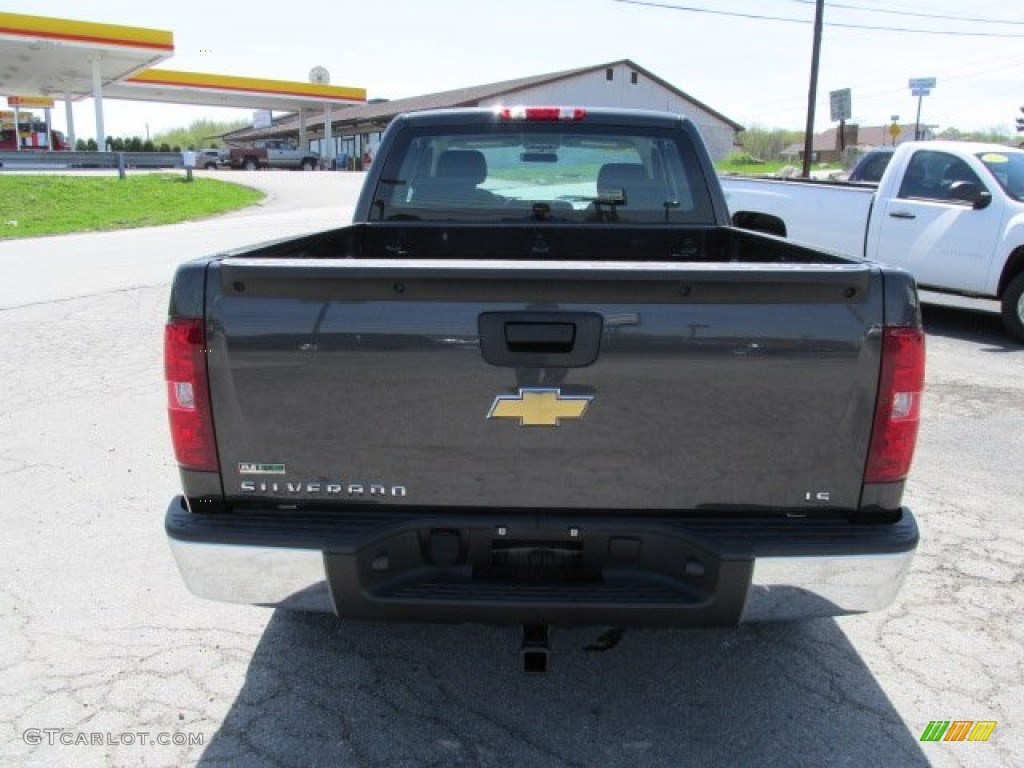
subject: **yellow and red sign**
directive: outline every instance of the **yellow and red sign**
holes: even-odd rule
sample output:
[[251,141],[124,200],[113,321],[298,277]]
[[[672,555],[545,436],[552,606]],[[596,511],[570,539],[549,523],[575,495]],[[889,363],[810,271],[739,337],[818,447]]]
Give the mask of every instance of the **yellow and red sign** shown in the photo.
[[42,97],[16,96],[7,96],[7,103],[9,107],[20,107],[54,108],[54,101],[52,98]]

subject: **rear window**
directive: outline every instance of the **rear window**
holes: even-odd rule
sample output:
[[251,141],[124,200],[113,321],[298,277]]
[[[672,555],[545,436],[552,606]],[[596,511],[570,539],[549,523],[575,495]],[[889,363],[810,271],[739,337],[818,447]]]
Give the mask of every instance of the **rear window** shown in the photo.
[[554,124],[521,125],[500,124],[483,128],[411,131],[399,138],[390,154],[374,196],[373,219],[386,221],[547,222],[653,224],[713,224],[711,200],[692,147],[684,133],[669,130],[657,131],[573,125],[571,131]]
[[880,151],[867,154],[854,169],[849,178],[850,181],[856,181],[874,183],[878,183],[883,175],[893,155],[892,151]]

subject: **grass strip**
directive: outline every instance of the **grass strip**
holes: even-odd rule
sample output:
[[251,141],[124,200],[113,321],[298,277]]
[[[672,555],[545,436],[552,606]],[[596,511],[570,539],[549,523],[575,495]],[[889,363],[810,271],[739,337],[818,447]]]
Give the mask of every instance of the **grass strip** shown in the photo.
[[211,216],[246,207],[262,200],[265,196],[262,192],[235,184],[211,179],[195,178],[189,183],[181,174],[135,174],[125,178],[52,175],[0,174],[0,240],[77,232],[101,231],[162,225]]

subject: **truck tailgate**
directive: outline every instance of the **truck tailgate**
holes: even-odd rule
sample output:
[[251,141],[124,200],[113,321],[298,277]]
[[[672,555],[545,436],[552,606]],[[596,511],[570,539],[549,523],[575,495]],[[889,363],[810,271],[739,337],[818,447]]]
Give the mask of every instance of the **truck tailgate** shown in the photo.
[[879,372],[882,299],[881,273],[867,265],[744,265],[489,263],[228,258],[211,264],[206,280],[208,368],[224,493],[228,501],[274,500],[283,505],[374,503],[393,505],[598,511],[855,509],[859,502]]

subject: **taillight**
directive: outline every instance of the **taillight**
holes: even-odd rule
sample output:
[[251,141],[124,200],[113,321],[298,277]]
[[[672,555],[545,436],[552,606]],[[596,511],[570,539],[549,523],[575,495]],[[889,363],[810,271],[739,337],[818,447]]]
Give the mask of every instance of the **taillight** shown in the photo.
[[925,362],[925,346],[923,330],[917,328],[901,327],[885,328],[879,390],[865,479],[865,483],[888,483],[904,479],[908,474],[915,448],[920,416],[920,405],[924,382]]
[[502,120],[511,121],[578,121],[584,119],[587,110],[577,107],[513,107],[498,109],[498,115]]
[[202,471],[217,471],[219,467],[214,438],[207,380],[205,334],[203,320],[171,318],[166,325],[164,353],[169,415],[172,439],[178,464],[183,468]]

